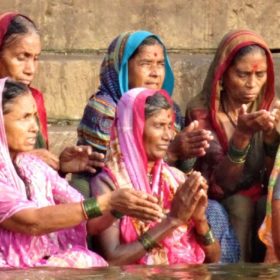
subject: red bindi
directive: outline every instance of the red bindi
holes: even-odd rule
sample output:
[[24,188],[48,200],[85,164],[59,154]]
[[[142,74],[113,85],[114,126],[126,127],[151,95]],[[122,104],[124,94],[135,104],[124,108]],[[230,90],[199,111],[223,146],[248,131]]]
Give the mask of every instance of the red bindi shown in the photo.
[[157,53],[154,53],[154,56],[157,57]]
[[259,69],[258,68],[259,65],[256,63],[257,64],[253,64],[252,67],[254,72]]

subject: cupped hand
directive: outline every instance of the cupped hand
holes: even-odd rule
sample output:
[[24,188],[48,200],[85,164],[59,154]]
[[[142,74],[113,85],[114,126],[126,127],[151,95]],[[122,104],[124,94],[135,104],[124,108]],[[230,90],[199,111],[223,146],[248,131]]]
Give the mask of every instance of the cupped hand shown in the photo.
[[149,194],[131,189],[122,188],[111,192],[110,207],[111,210],[115,210],[125,215],[137,218],[144,221],[160,221],[164,216],[162,208],[158,204],[158,199],[155,197]]
[[73,146],[67,147],[62,151],[59,158],[60,162],[60,170],[65,173],[70,173],[85,172],[96,173],[97,169],[104,167],[104,154],[97,152],[93,152],[91,146]]
[[38,157],[47,164],[54,169],[58,171],[59,169],[59,161],[58,157],[46,149],[34,149],[34,150],[27,152]]
[[255,133],[261,131],[269,133],[275,126],[274,122],[275,118],[269,111],[265,110],[259,110],[251,113],[247,113],[247,107],[244,103],[239,111],[239,112],[237,124],[237,129],[244,134],[249,136],[251,137]]
[[191,218],[198,220],[204,218],[205,210],[207,206],[207,196],[205,197],[207,190],[207,185],[202,175],[198,172],[194,171],[188,176],[186,180],[178,189],[174,197],[172,204],[171,210],[169,216],[177,220],[178,224],[186,224],[189,220]]
[[188,158],[204,156],[208,147],[209,147],[209,143],[213,138],[213,137],[210,131],[204,129],[200,129],[198,121],[192,121],[186,128],[176,135],[174,140],[171,142],[169,150],[173,155],[179,159],[184,159]]
[[272,108],[270,112],[271,116],[274,120],[274,125],[272,129],[265,131],[264,132],[264,141],[269,144],[273,144],[279,140],[280,126],[280,100],[276,101]]

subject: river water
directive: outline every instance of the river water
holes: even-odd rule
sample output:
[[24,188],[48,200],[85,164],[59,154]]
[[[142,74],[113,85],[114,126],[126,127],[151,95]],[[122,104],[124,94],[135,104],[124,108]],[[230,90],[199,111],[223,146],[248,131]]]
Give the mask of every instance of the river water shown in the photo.
[[127,280],[150,279],[154,279],[158,280],[165,279],[204,280],[229,280],[242,279],[246,280],[257,279],[263,279],[267,280],[274,279],[280,279],[280,265],[252,264],[233,264],[231,265],[182,265],[160,266],[131,266],[115,267],[92,269],[80,269],[42,268],[14,270],[0,270],[0,280],[33,280],[37,279],[44,280],[67,280],[65,279],[82,280],[96,279],[105,280],[114,280],[123,279]]

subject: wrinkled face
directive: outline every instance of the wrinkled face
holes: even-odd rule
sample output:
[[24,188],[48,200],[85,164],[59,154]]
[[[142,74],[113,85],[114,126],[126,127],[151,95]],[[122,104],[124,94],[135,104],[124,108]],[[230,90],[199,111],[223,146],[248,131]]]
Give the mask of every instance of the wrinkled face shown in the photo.
[[162,159],[166,154],[169,144],[173,137],[174,133],[172,122],[173,118],[173,109],[164,110],[166,109],[161,109],[153,115],[151,117],[147,118],[145,122],[143,138],[144,146],[147,156],[149,162],[153,162],[158,159]]
[[28,33],[20,36],[13,41],[6,47],[2,51],[0,55],[0,77],[2,78],[8,76],[19,82],[21,82],[29,86],[33,79],[38,66],[38,58],[40,54],[41,50],[41,46],[39,34],[34,33]]
[[164,52],[162,46],[157,44],[155,45],[145,45],[139,48],[138,53],[134,57],[130,59],[128,63],[129,85],[130,89],[138,87],[144,87],[150,89],[161,89],[164,81],[165,75],[165,65]]
[[37,109],[35,101],[31,93],[30,92],[19,96],[13,99],[13,101],[5,105],[5,107],[8,111],[4,115],[4,123],[7,140],[10,154],[13,159],[19,152],[25,152],[29,151],[33,149],[36,142],[36,138],[38,130],[37,119]]
[[267,63],[266,56],[260,52],[256,51],[248,54],[242,57],[231,66],[225,73],[223,80],[224,87],[228,97],[237,103],[242,104],[247,104],[255,100],[261,92],[264,87],[265,87],[267,79]]

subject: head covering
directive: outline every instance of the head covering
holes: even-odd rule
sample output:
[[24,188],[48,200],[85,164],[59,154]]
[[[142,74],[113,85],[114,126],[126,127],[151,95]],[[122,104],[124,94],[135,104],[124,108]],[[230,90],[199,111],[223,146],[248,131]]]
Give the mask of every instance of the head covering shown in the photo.
[[[133,188],[137,190],[152,194],[158,197],[164,209],[169,212],[174,195],[179,184],[185,180],[184,174],[178,170],[170,167],[161,159],[156,160],[152,172],[152,182],[149,182],[147,175],[148,167],[148,161],[146,152],[143,143],[143,135],[145,123],[145,105],[147,97],[159,93],[165,96],[172,107],[172,102],[166,91],[162,90],[159,91],[140,88],[136,88],[127,92],[120,100],[117,107],[116,116],[111,133],[111,138],[109,148],[106,157],[104,173],[105,171],[113,182],[116,188]],[[177,229],[169,236],[162,240],[159,247],[154,249],[139,260],[138,263],[147,264],[192,263],[202,263],[204,259],[204,252],[195,240],[192,230],[192,224],[190,223],[189,227],[184,226]],[[120,226],[121,237],[120,238],[123,243],[129,243],[134,241],[142,234],[155,225],[155,223],[144,223],[138,220],[126,216],[122,218]]]
[[[202,92],[192,100],[187,110],[187,115],[191,114],[194,116],[205,110],[209,112],[210,124],[216,133],[224,151],[227,151],[228,144],[225,132],[219,123],[217,113],[220,106],[221,90],[222,92],[221,82],[224,74],[230,65],[236,54],[241,48],[252,45],[258,45],[265,51],[267,60],[267,83],[262,93],[254,103],[253,108],[257,110],[262,109],[269,109],[275,96],[274,81],[274,70],[272,56],[268,46],[264,40],[259,35],[252,31],[248,30],[235,30],[226,34],[220,43],[216,52],[214,59],[211,64],[205,80]],[[193,119],[192,115],[189,119]]]
[[145,39],[149,37],[153,37],[157,39],[162,45],[164,49],[165,65],[165,77],[162,88],[165,89],[171,96],[174,86],[174,78],[167,53],[163,43],[160,38],[160,37],[147,31],[136,31],[129,36],[126,43],[122,60],[120,67],[119,74],[119,80],[120,90],[122,94],[130,89],[128,87],[129,82],[128,71],[128,62],[130,58]]
[[2,47],[4,38],[10,23],[18,13],[12,12],[7,12],[5,13],[0,15],[0,50]]
[[[106,151],[110,137],[110,131],[115,115],[115,111],[116,105],[121,97],[128,89],[128,83],[129,79],[128,74],[128,61],[135,51],[147,37],[153,37],[160,41],[164,49],[165,63],[165,78],[163,83],[163,87],[171,96],[174,85],[174,77],[166,50],[160,38],[156,35],[147,31],[137,31],[133,32],[126,32],[122,33],[112,41],[103,60],[100,71],[100,84],[98,92],[91,97],[86,106],[80,123],[78,127],[78,144],[83,145],[90,145],[100,151]],[[178,117],[178,122],[182,121]]]
[[129,90],[128,62],[130,58],[145,39],[152,37],[156,38],[162,45],[164,49],[165,65],[165,77],[162,89],[163,87],[171,96],[174,86],[174,77],[173,72],[171,68],[169,59],[164,45],[159,36],[147,31],[136,31],[134,32],[126,32],[122,33],[112,41],[108,48],[107,53],[103,60],[101,67],[100,74],[100,91],[110,95],[113,100],[117,103],[120,98],[123,94]]
[[[47,122],[47,116],[42,93],[38,90],[34,88],[30,88],[31,91],[36,103],[38,112],[40,131],[38,134],[36,146],[38,148],[42,148],[47,146],[48,144]],[[36,26],[34,22],[29,18],[26,16],[16,12],[7,12],[0,15],[0,51],[3,46],[4,42],[4,39],[10,24],[13,19],[17,16],[21,16],[25,18],[29,21],[35,26]]]

